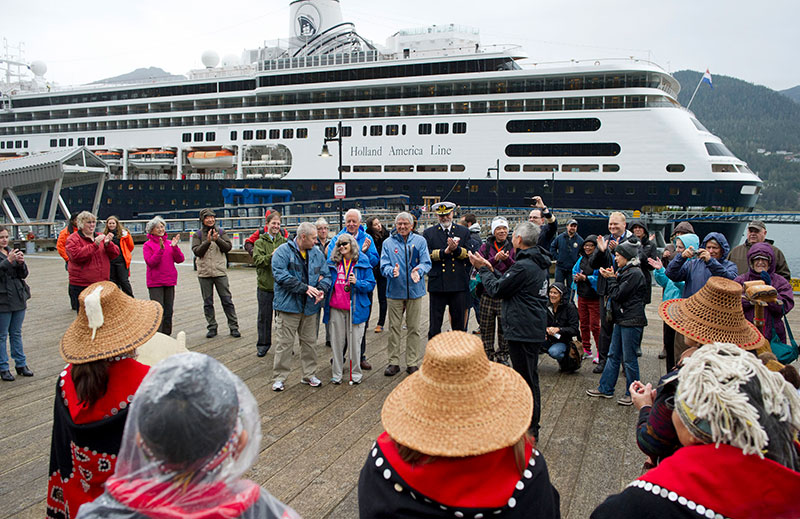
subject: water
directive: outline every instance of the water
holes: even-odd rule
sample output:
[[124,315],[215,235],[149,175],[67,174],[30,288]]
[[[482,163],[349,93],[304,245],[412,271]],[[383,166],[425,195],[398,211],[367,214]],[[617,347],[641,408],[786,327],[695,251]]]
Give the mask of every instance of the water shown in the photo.
[[767,237],[769,239],[774,240],[776,246],[783,252],[785,256],[793,277],[800,277],[800,225],[786,224],[777,224],[771,223],[766,225],[768,230]]

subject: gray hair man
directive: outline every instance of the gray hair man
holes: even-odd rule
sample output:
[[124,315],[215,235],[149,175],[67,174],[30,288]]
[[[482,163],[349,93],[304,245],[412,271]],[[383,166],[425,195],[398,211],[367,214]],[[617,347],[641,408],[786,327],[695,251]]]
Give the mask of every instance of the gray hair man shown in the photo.
[[531,222],[522,222],[515,227],[512,239],[512,243],[516,251],[514,264],[502,275],[494,270],[490,262],[478,254],[469,253],[469,259],[473,266],[479,270],[485,291],[489,296],[502,299],[502,319],[504,330],[504,335],[508,345],[513,367],[525,379],[532,391],[534,404],[529,432],[538,440],[541,405],[538,374],[538,354],[546,340],[548,289],[548,270],[550,266],[550,260],[537,245],[540,233],[540,227]]

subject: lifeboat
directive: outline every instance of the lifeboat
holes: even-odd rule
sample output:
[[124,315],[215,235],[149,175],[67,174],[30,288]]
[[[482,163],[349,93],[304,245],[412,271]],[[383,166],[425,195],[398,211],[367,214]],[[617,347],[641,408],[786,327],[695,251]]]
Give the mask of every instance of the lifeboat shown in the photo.
[[188,153],[188,160],[192,167],[199,168],[214,168],[219,169],[232,168],[234,161],[234,155],[232,151],[225,149],[220,150],[202,151],[193,151]]
[[121,160],[122,156],[121,152],[105,150],[94,151],[94,154],[107,163],[112,164],[119,164]]
[[137,167],[146,167],[173,166],[175,163],[175,151],[163,149],[147,149],[129,153],[129,163]]
[[13,159],[20,158],[24,157],[21,155],[4,155],[0,156],[0,161],[12,160]]

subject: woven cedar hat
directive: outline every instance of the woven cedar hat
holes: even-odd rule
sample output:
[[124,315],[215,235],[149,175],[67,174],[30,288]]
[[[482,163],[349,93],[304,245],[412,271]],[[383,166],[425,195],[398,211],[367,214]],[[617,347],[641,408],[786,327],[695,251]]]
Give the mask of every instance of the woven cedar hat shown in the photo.
[[130,352],[142,345],[155,335],[160,325],[163,313],[161,305],[155,301],[139,300],[126,295],[112,281],[102,281],[91,285],[82,291],[79,297],[80,308],[77,317],[69,327],[61,339],[60,350],[62,357],[71,364],[80,364],[109,358]]
[[513,445],[523,436],[530,424],[533,407],[532,394],[524,379],[512,369],[487,359],[480,339],[471,334],[458,331],[438,334],[428,342],[421,369],[401,382],[388,396],[382,408],[381,419],[386,432],[398,443],[430,456],[459,457],[479,455]]
[[694,340],[703,345],[718,342],[735,344],[746,350],[753,350],[769,344],[753,323],[745,319],[741,303],[742,287],[739,283],[726,278],[714,276],[696,293],[688,298],[663,301],[659,307],[659,314],[665,323],[681,334]]

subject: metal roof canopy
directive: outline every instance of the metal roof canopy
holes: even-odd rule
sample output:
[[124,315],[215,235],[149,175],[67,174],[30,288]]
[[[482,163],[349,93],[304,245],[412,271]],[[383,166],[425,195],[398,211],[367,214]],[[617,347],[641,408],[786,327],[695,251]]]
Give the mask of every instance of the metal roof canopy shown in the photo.
[[27,156],[0,162],[0,189],[2,209],[13,224],[18,222],[5,200],[6,195],[10,198],[23,222],[28,223],[30,219],[19,200],[18,195],[41,193],[36,217],[36,221],[42,221],[49,192],[53,191],[47,221],[53,222],[59,207],[66,218],[72,216],[60,194],[61,188],[96,183],[97,187],[91,211],[97,215],[106,177],[109,172],[109,166],[101,159],[85,147],[80,147]]

